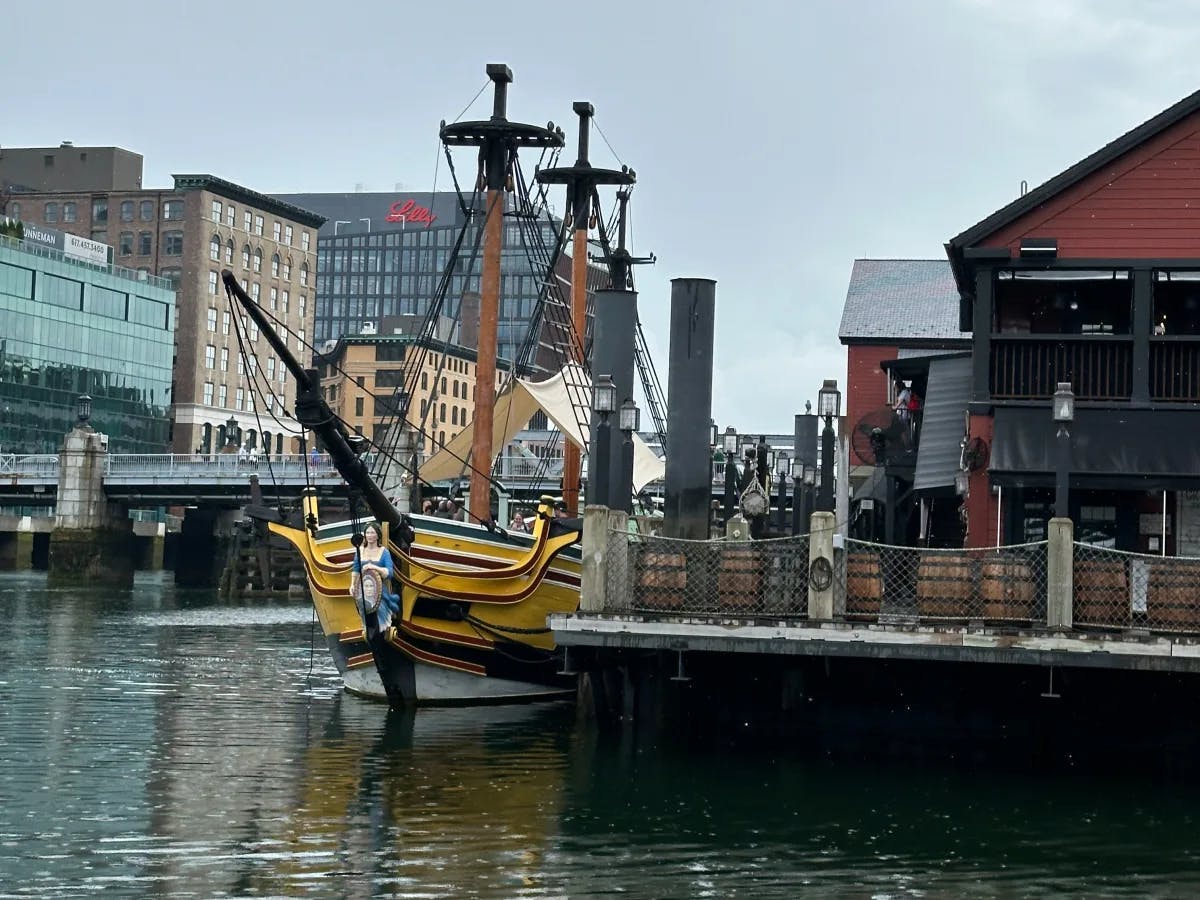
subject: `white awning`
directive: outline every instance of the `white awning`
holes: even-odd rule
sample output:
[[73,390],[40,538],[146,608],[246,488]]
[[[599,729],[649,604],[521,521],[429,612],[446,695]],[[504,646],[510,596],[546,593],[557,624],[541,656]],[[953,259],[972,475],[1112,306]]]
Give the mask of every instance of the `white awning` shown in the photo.
[[[494,451],[499,452],[522,429],[537,410],[541,409],[567,439],[586,452],[590,431],[591,381],[584,368],[576,363],[570,363],[557,374],[541,382],[516,379],[497,397],[492,426]],[[469,459],[475,422],[460,432],[420,467],[420,477],[428,482],[459,477],[467,470],[463,460]],[[634,459],[633,488],[635,492],[647,484],[665,477],[665,464],[638,435],[634,435]]]

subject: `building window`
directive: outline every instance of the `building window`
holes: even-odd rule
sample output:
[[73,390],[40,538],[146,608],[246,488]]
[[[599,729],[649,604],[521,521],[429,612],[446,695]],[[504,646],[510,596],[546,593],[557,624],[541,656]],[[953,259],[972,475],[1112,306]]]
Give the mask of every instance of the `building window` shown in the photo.
[[224,311],[222,314],[222,334],[229,335],[231,322],[231,315],[229,311]]
[[212,369],[215,367],[216,349],[214,345],[208,344],[205,348],[205,369]]
[[259,303],[260,299],[261,288],[259,283],[256,282],[251,285],[250,292],[251,297],[256,304]]
[[164,255],[169,256],[178,256],[182,254],[183,246],[183,232],[180,230],[165,232],[163,236],[164,243],[163,250]]
[[181,276],[181,269],[177,267],[166,267],[160,270],[160,276],[169,282],[172,289],[178,290]]
[[428,372],[422,372],[421,379],[421,390],[428,390]]
[[134,237],[133,232],[121,232],[119,238],[119,254],[123,257],[133,255]]
[[[237,361],[237,374],[240,376],[245,374],[245,357],[239,354]],[[241,409],[240,405],[238,408]]]
[[243,230],[249,234],[251,232],[252,222],[252,213],[247,209],[243,214]]
[[214,384],[210,382],[205,382],[203,388],[203,404],[207,406],[212,406],[213,402],[214,388]]
[[226,347],[221,347],[220,358],[221,361],[220,366],[222,371],[226,372],[228,371],[229,349]]
[[276,311],[278,306],[278,290],[274,287],[270,287],[270,308],[272,311]]
[[62,203],[62,221],[65,223],[73,223],[77,222],[77,203],[70,201]]
[[[274,405],[274,394],[268,394],[266,398],[266,408],[269,413],[273,411]],[[269,445],[269,438],[268,440],[268,447]]]
[[225,248],[224,260],[226,264],[233,264],[234,245],[232,239],[227,241]]
[[130,222],[134,220],[134,201],[130,200],[125,200],[120,203],[119,212],[121,222]]
[[151,254],[152,250],[152,233],[147,231],[139,232],[138,239],[138,255],[147,256]]
[[251,252],[249,246],[245,245],[242,251],[242,267],[247,270],[250,266],[250,260]]
[[284,262],[282,268],[282,278],[285,280],[290,280],[291,276],[291,263],[290,258]]
[[226,384],[222,384],[219,386],[218,397],[218,405],[222,408],[227,408],[228,402],[228,389]]
[[289,301],[289,291],[285,289],[282,292],[280,304],[280,312],[285,315],[288,313]]
[[306,262],[301,264],[300,273],[300,282],[301,286],[308,286],[309,269]]
[[[251,342],[257,342],[259,335],[259,330],[258,325],[252,322],[249,329]],[[256,369],[256,360],[252,357],[250,361],[251,373],[253,374]]]
[[220,223],[222,218],[222,203],[218,200],[213,200],[211,203],[212,219],[215,223]]
[[286,225],[284,231],[284,243],[289,246],[292,246],[293,234],[293,227],[290,225]]
[[310,234],[306,231],[301,232],[301,247],[304,252],[308,252],[310,247]]
[[256,248],[254,252],[253,263],[253,271],[256,273],[260,273],[262,264],[262,252],[260,248]]
[[91,239],[101,243],[107,243],[108,237],[107,229],[99,229],[93,228],[90,233]]
[[281,223],[276,220],[273,224],[273,239],[277,244],[281,239]]
[[236,212],[236,207],[232,204],[227,204],[225,208],[225,225],[230,228],[233,228],[235,224]]
[[164,220],[179,220],[183,218],[183,200],[168,200],[163,202],[162,207],[163,212],[162,216]]
[[451,410],[451,421],[453,425],[458,425],[458,408],[452,405]]
[[92,202],[92,223],[106,223],[108,220],[108,204],[106,198],[94,198]]
[[446,404],[442,403],[439,410],[439,421],[443,423],[446,421]]
[[274,378],[275,372],[275,359],[273,356],[269,356],[267,360],[266,369],[267,379],[269,380]]
[[220,262],[221,242],[218,234],[213,234],[210,240],[210,260]]
[[305,320],[306,310],[306,296],[302,294],[299,298],[299,302],[298,313],[301,320]]
[[271,276],[278,278],[280,274],[280,258],[278,253],[272,254],[271,267]]
[[57,202],[47,202],[44,207],[44,221],[49,224],[58,222],[59,206]]
[[305,344],[306,338],[304,329],[298,329],[297,334],[297,350],[302,352],[305,348]]
[[208,307],[206,321],[208,332],[215,332],[217,324],[217,309],[214,307]]
[[263,235],[264,221],[263,216],[254,216],[254,234],[261,236]]
[[355,415],[361,418],[364,414],[364,397],[355,397]]
[[[209,287],[209,293],[214,296],[218,295],[218,291],[219,277],[217,272],[210,270],[208,283]],[[214,328],[210,328],[210,330],[214,330],[215,326],[215,317],[214,320]]]
[[154,221],[154,202],[149,200],[144,200],[139,203],[139,217],[140,221]]
[[244,388],[238,387],[235,392],[235,409],[239,410],[243,410],[244,404]]

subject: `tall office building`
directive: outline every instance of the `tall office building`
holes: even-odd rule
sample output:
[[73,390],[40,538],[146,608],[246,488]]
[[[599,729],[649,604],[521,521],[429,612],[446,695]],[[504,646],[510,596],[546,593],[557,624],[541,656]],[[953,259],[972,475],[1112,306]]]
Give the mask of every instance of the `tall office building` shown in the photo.
[[[113,261],[119,265],[168,280],[178,291],[171,447],[178,452],[220,450],[230,419],[246,443],[273,452],[295,452],[299,443],[292,438],[295,385],[256,328],[245,321],[240,310],[231,309],[219,282],[222,268],[233,270],[247,291],[288,330],[290,346],[305,363],[308,359],[307,345],[313,332],[313,295],[317,262],[316,235],[324,217],[208,174],[174,175],[174,187],[165,190],[52,188],[34,191],[8,190],[8,215],[31,225],[46,226],[112,246]],[[25,151],[35,158],[64,148]],[[66,163],[56,161],[50,168],[66,173]]]
[[[358,193],[277,194],[281,201],[316,212],[327,220],[318,233],[315,339],[318,348],[344,335],[355,335],[391,316],[425,316],[431,305],[456,240],[468,216],[456,192]],[[557,239],[556,229],[547,222],[508,215],[504,224],[501,296],[498,332],[498,355],[509,361],[519,357],[546,276],[546,264]],[[469,300],[478,293],[482,259],[480,235],[483,198],[478,199],[474,225],[468,229],[456,261],[441,316],[460,319],[460,302],[465,304],[455,342],[473,347],[479,308]],[[561,283],[560,303],[569,303],[569,258],[562,257],[555,272]],[[563,342],[567,338],[553,333],[555,316],[545,316],[552,323],[538,334],[543,346]],[[607,285],[607,272],[595,266],[589,268],[589,291]],[[531,362],[556,370],[556,354],[546,347],[545,352],[532,354]]]

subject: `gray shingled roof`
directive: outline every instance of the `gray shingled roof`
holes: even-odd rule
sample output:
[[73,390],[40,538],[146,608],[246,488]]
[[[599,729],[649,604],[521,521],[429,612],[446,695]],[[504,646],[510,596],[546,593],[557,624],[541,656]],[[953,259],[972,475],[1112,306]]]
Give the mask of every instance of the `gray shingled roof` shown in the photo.
[[970,346],[971,333],[959,331],[959,293],[948,260],[895,259],[891,260],[857,259],[854,263],[839,330],[841,343],[868,342],[925,343],[943,346]]

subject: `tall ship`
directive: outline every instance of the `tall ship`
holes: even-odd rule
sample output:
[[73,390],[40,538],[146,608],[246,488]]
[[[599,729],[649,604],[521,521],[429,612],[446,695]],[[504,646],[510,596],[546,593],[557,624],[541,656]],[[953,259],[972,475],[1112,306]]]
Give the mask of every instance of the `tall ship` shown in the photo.
[[[581,464],[588,443],[592,377],[588,371],[587,290],[589,230],[595,229],[615,287],[628,284],[630,258],[624,247],[625,190],[620,199],[619,245],[611,248],[599,210],[600,185],[631,186],[635,179],[632,171],[593,168],[586,159],[590,104],[575,104],[580,121],[579,156],[574,166],[553,166],[564,141],[562,129],[510,122],[507,115],[508,66],[488,65],[494,107],[490,119],[441,124],[440,138],[453,168],[451,148],[475,148],[478,162],[471,193],[459,191],[466,217],[445,267],[438,295],[444,299],[462,254],[481,255],[474,422],[421,463],[405,435],[410,429],[409,400],[415,395],[420,343],[406,364],[405,386],[385,401],[391,411],[390,443],[373,443],[341,423],[323,395],[318,372],[297,360],[279,323],[247,294],[231,271],[221,275],[228,295],[244,309],[297,382],[296,421],[314,434],[345,482],[347,516],[323,523],[313,487],[306,490],[299,515],[256,505],[247,512],[298,551],[327,644],[347,690],[403,706],[523,701],[559,697],[574,691],[574,680],[564,673],[547,620],[551,614],[575,612],[579,604],[582,520],[578,510]],[[495,455],[537,408],[546,413],[564,439],[561,498],[542,497],[529,533],[504,528],[493,504]],[[554,247],[539,246],[547,284],[521,359],[509,361],[507,382],[498,379],[497,334],[501,294],[501,257],[507,221],[521,234],[544,235],[554,221],[546,202],[546,185],[566,184],[568,213],[555,228],[559,238]],[[465,474],[469,483],[465,522],[411,512],[422,482],[454,470]],[[519,150],[540,150],[552,165],[538,171],[539,192],[531,190],[520,169]],[[635,480],[646,481],[661,475],[662,462],[637,439]],[[548,334],[559,354],[557,374],[535,382],[533,355],[546,353]],[[573,231],[569,305],[556,276],[562,249]],[[397,469],[414,490],[399,501],[391,488]],[[639,327],[628,341],[639,340],[644,372],[652,370]],[[436,303],[429,311],[430,322],[441,312]]]

